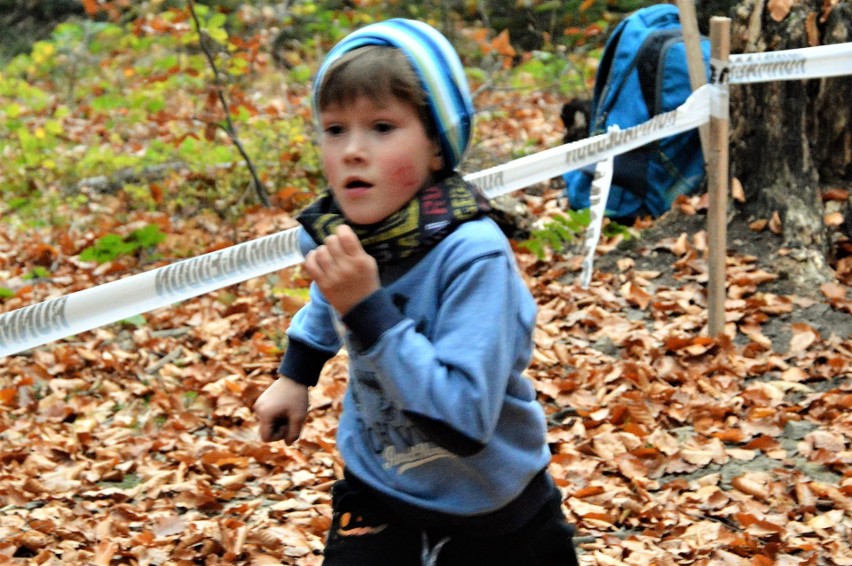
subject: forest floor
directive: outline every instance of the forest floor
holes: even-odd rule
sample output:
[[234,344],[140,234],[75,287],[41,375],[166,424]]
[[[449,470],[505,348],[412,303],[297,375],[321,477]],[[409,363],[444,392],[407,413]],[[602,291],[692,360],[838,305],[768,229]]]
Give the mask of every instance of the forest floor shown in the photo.
[[[699,197],[685,200],[630,241],[604,240],[598,248],[592,285],[584,290],[576,281],[582,259],[577,249],[549,253],[543,261],[516,244],[518,263],[539,305],[534,356],[528,373],[548,414],[551,471],[564,494],[565,513],[578,528],[577,546],[584,565],[767,564],[850,565],[852,558],[852,297],[847,278],[799,288],[780,266],[787,253],[771,229],[734,221],[728,228],[726,331],[719,339],[706,337],[706,217]],[[303,304],[306,281],[297,266],[149,313],[139,320],[113,324],[0,360],[0,564],[319,564],[330,517],[330,485],[343,473],[333,437],[346,377],[346,353],[331,359],[312,394],[310,419],[296,446],[260,443],[250,405],[274,377],[289,317]],[[16,295],[1,302],[2,312],[165,264],[133,256],[99,265],[79,260],[79,252],[100,234],[157,222],[169,235],[157,249],[167,259],[188,246],[200,252],[293,227],[291,217],[276,210],[253,209],[232,226],[205,212],[186,219],[129,210],[121,195],[90,195],[89,205],[74,210],[68,226],[24,230],[0,223],[0,275]],[[504,97],[492,103],[507,107],[508,119],[480,124],[481,145],[472,166],[503,160],[518,139],[546,148],[559,140],[558,100]],[[528,218],[544,219],[565,207],[557,183],[514,195]],[[27,278],[34,265],[49,265],[49,278]]]

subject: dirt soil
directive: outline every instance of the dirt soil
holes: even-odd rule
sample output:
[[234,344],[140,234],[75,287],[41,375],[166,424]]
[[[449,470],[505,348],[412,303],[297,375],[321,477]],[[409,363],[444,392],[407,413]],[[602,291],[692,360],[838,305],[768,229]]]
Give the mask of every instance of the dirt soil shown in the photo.
[[[786,351],[791,337],[790,324],[805,323],[813,327],[825,338],[834,335],[844,340],[852,336],[852,313],[835,309],[820,292],[818,285],[804,283],[798,280],[797,275],[778,266],[785,265],[795,267],[794,261],[787,258],[781,236],[773,233],[767,229],[756,231],[740,218],[735,218],[727,224],[728,260],[753,262],[761,269],[778,276],[759,285],[760,292],[786,296],[795,296],[814,300],[812,304],[795,309],[791,312],[769,319],[763,327],[763,334],[772,340],[773,350],[780,352]],[[663,216],[651,227],[641,232],[640,238],[623,243],[601,256],[596,262],[596,269],[605,272],[616,272],[619,260],[632,257],[635,262],[634,270],[660,272],[660,276],[654,280],[653,285],[675,287],[682,284],[682,280],[672,268],[677,257],[659,242],[675,239],[685,234],[688,238],[707,230],[706,214],[686,214],[676,207]]]

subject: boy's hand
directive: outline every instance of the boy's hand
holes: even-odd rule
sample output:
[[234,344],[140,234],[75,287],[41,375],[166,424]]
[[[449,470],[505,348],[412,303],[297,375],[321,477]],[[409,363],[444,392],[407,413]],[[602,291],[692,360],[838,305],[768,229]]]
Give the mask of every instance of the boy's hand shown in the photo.
[[259,422],[259,433],[261,438],[265,443],[283,439],[287,444],[291,444],[297,440],[305,421],[308,408],[308,388],[282,375],[268,388],[264,391],[256,401],[253,407]]
[[329,303],[342,315],[371,294],[380,288],[380,283],[377,264],[371,256],[365,252],[356,235],[348,225],[340,225],[335,234],[326,238],[323,244],[308,254],[305,261],[305,267],[308,274],[316,283]]

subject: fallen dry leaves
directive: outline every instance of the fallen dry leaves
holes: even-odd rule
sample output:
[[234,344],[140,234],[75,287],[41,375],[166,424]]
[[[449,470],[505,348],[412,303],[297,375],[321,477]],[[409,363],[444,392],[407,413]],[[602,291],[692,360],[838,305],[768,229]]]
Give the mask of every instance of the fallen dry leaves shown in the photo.
[[[729,256],[725,336],[706,338],[706,238],[702,232],[679,232],[641,245],[596,274],[588,290],[573,281],[580,262],[554,254],[547,263],[517,249],[519,265],[539,304],[534,358],[528,371],[548,416],[553,475],[565,495],[565,511],[577,526],[581,563],[606,565],[755,564],[852,564],[852,341],[795,315],[819,303],[827,314],[849,312],[850,292],[840,283],[825,284],[814,298],[767,291],[779,275],[750,255]],[[147,314],[145,325],[114,324],[0,361],[0,564],[320,564],[323,539],[330,522],[330,487],[343,470],[335,449],[336,420],[346,382],[346,354],[332,358],[312,396],[311,418],[296,447],[260,443],[250,405],[272,379],[283,348],[289,316],[302,304],[306,282],[296,267]],[[166,258],[215,249],[293,225],[286,215],[255,210],[227,231],[210,215],[175,221],[157,213],[126,212],[120,199],[99,196],[97,221],[62,228],[17,232],[0,223],[0,273],[17,295],[2,302],[5,311],[158,265],[128,258],[99,266],[79,261],[78,252],[101,234],[156,221],[171,235],[158,249]],[[518,112],[505,123],[542,146],[553,145],[557,130],[542,132],[547,99]],[[539,196],[523,197],[533,214],[553,213],[556,193],[546,190]],[[24,275],[39,263],[51,265],[50,279],[29,282]],[[694,214],[703,204],[692,200],[678,205]],[[659,255],[661,264],[649,269],[640,260]],[[131,219],[125,226],[114,219],[125,214]],[[607,240],[600,249],[618,253]]]

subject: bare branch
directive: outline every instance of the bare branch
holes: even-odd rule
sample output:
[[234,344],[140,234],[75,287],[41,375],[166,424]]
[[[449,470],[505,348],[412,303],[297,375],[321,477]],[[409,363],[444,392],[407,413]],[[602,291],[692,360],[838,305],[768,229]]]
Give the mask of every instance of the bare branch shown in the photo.
[[266,207],[270,206],[267,191],[259,177],[252,161],[243,146],[238,136],[235,125],[233,123],[221,76],[209,47],[205,41],[206,37],[202,30],[195,8],[194,0],[186,0],[199,37],[199,44],[213,72],[216,92],[224,111],[226,122],[224,129],[236,147],[247,164],[253,180],[256,193],[262,204]]

